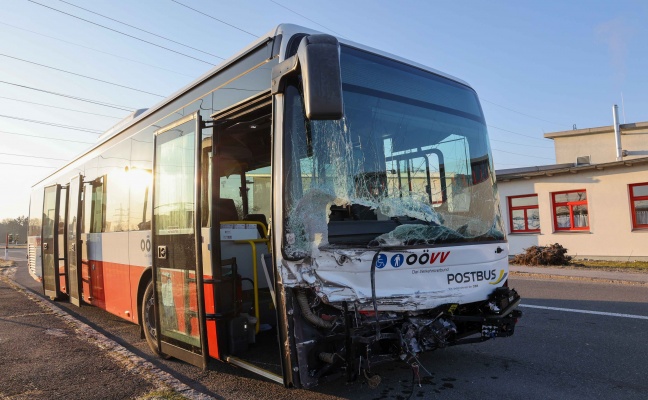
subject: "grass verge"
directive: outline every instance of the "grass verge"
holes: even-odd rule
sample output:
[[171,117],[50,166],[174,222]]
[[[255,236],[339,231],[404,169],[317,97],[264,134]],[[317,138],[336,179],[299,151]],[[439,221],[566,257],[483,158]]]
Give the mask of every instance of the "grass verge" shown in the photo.
[[576,260],[571,261],[569,267],[579,268],[598,269],[617,271],[633,272],[648,272],[648,262],[642,261],[612,261],[590,260]]

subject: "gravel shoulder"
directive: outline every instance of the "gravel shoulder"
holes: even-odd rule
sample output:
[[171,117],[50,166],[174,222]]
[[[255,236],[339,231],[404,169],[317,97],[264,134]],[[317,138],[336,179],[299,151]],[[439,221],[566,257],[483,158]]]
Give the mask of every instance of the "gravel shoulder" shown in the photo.
[[51,309],[34,300],[30,294],[8,282],[7,278],[0,278],[0,370],[2,374],[0,381],[0,398],[17,399],[46,399],[93,398],[114,399],[137,398],[153,390],[154,386],[150,381],[125,368],[105,352],[101,351],[89,339],[79,340],[79,333],[75,326],[59,316]]
[[0,398],[15,399],[66,399],[70,398],[137,399],[211,399],[211,397],[195,391],[169,374],[157,368],[149,362],[134,354],[86,324],[72,317],[53,302],[37,296],[12,279],[16,268],[15,263],[3,261],[0,265],[0,367],[2,374],[0,381]]

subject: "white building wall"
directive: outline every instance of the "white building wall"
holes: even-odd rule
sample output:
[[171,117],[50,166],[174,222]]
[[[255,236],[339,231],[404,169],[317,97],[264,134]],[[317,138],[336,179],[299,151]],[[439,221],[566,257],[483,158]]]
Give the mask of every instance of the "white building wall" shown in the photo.
[[[568,255],[580,258],[616,259],[631,260],[648,260],[648,229],[633,230],[628,184],[648,182],[648,170],[645,164],[631,167],[624,166],[600,170],[594,169],[572,173],[565,173],[552,176],[533,177],[529,179],[518,179],[504,182],[505,177],[498,177],[498,186],[501,202],[502,212],[508,236],[511,255],[521,253],[526,248],[533,245],[545,246],[556,242],[568,249]],[[587,193],[590,231],[555,232],[551,197],[552,192],[574,190],[585,189]],[[541,229],[541,233],[511,233],[509,217],[508,197],[534,193],[538,195],[539,210]]]
[[[614,130],[608,132],[574,136],[555,137],[554,142],[556,158],[556,163],[575,163],[577,158],[581,156],[589,156],[591,164],[596,164],[612,162],[616,161],[616,144]],[[648,154],[644,150],[648,149],[648,134],[642,133],[626,134],[621,135],[622,143],[622,148],[631,152],[626,156],[622,159],[626,160],[644,157]],[[642,154],[632,154],[632,152],[640,150]]]

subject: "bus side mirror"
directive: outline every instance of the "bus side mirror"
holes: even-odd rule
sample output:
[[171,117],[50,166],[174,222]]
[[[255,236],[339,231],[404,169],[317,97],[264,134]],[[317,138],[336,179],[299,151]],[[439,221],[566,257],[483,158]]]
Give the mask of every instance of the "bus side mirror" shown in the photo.
[[334,36],[323,34],[304,36],[301,41],[296,55],[273,67],[272,94],[282,92],[285,85],[285,78],[295,72],[300,71],[302,75],[303,92],[306,117],[311,120],[339,120],[344,116],[343,108],[339,42]]

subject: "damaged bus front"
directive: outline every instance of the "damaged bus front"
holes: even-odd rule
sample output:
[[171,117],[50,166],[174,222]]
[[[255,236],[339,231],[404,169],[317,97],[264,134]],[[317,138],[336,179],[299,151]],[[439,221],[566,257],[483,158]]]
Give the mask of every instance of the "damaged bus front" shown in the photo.
[[[295,56],[275,68],[273,87],[282,120],[275,121],[275,155],[281,154],[275,166],[274,228],[283,234],[275,236],[279,312],[286,384],[307,387],[330,375],[345,374],[349,380],[371,376],[371,366],[381,360],[400,359],[413,364],[420,352],[512,335],[520,313],[516,308],[520,298],[508,285],[508,248],[501,220],[492,159],[484,117],[476,93],[467,84],[432,70],[342,43],[323,34],[304,38]],[[335,48],[333,60],[317,64],[303,51],[305,41],[316,44]],[[328,107],[342,111],[317,114],[317,110]],[[328,78],[337,74],[339,89]]]

